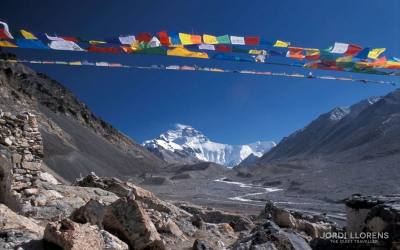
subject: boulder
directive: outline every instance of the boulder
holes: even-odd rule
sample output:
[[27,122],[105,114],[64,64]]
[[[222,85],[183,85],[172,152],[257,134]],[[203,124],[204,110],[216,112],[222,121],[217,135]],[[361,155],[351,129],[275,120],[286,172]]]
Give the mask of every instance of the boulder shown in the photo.
[[160,236],[157,231],[149,216],[137,201],[133,200],[128,200],[123,198],[116,201],[106,208],[103,219],[103,225],[106,230],[116,235],[120,238],[129,243],[130,247],[137,250],[146,249],[165,249],[164,243],[161,240]]
[[79,224],[72,221],[68,219],[64,219],[57,222],[52,222],[47,225],[45,230],[44,237],[45,240],[58,246],[65,250],[98,250],[104,248],[104,243],[103,238],[99,230],[96,226],[92,226],[88,224]]
[[101,235],[103,239],[104,243],[104,247],[103,250],[128,250],[129,248],[129,246],[124,242],[115,236],[104,230],[101,230]]
[[41,249],[42,245],[40,240],[43,236],[44,228],[38,224],[38,222],[34,220],[17,214],[10,209],[6,206],[0,203],[0,249],[18,249],[18,247],[25,247],[25,249]]
[[209,243],[207,241],[203,240],[196,239],[193,245],[192,250],[213,250],[213,249]]
[[[217,224],[220,223],[227,223],[231,225],[231,226],[236,232],[241,231],[248,230],[254,227],[254,223],[246,217],[242,215],[211,209],[205,209],[199,206],[188,204],[180,204],[180,208],[181,208],[190,213],[201,218],[204,222]],[[195,219],[191,222],[197,223]]]

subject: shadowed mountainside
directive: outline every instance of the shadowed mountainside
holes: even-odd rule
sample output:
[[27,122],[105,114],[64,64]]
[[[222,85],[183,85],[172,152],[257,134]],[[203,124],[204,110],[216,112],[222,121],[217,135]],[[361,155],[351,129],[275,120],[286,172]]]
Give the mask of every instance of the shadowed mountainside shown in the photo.
[[164,166],[165,162],[160,159],[92,113],[88,107],[74,96],[71,92],[56,81],[43,74],[36,72],[25,66],[20,64],[0,63],[0,110],[8,111],[32,110],[38,117],[41,131],[43,135],[45,156],[44,160],[45,164],[57,173],[68,180],[72,180],[81,174],[85,175],[93,171],[100,175],[106,175],[122,177],[127,177],[155,171]]

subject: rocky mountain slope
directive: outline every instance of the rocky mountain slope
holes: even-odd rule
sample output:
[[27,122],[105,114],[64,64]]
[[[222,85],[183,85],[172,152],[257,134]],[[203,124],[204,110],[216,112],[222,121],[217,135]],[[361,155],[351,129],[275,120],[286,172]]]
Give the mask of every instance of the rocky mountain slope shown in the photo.
[[193,163],[201,161],[212,162],[230,167],[235,166],[252,154],[259,157],[261,156],[275,146],[275,143],[271,141],[256,142],[251,144],[243,145],[231,145],[214,142],[210,140],[203,134],[199,131],[188,125],[176,124],[174,129],[161,134],[158,138],[144,142],[142,145],[152,152],[170,163]]
[[319,117],[304,128],[283,139],[275,148],[266,154],[260,159],[260,163],[291,159],[305,159],[322,157],[326,157],[335,161],[356,162],[388,157],[397,155],[400,156],[400,90],[397,90],[381,98],[369,98],[349,107],[337,108]]
[[293,194],[334,202],[354,193],[367,193],[377,195],[400,191],[398,181],[400,174],[397,167],[400,160],[400,90],[396,90],[380,98],[372,98],[360,102],[347,108],[337,108],[319,117],[304,128],[284,139],[278,145],[249,167],[244,168],[239,166],[238,171],[248,170],[254,176],[253,180],[262,183],[267,182],[280,183],[280,187]]
[[23,65],[0,62],[0,110],[14,112],[24,110],[28,110],[37,115],[40,130],[43,136],[45,156],[44,160],[45,164],[61,176],[69,180],[94,171],[99,174],[126,177],[158,170],[165,165],[164,161],[155,156],[91,112],[89,108],[58,82],[41,73],[37,73]]

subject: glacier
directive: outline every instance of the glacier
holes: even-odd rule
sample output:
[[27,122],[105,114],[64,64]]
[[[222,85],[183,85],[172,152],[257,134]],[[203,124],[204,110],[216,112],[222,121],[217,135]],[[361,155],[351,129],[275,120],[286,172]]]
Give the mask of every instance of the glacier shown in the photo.
[[[154,139],[145,141],[142,145],[154,153],[168,161],[173,158],[173,163],[179,162],[179,159],[190,158],[200,161],[212,162],[232,168],[252,154],[259,157],[277,145],[272,141],[258,141],[253,143],[242,145],[232,145],[214,142],[209,139],[202,133],[191,126],[180,124],[176,124],[173,129],[161,134],[159,137]],[[168,153],[170,157],[163,157]],[[172,152],[175,156],[171,157]]]

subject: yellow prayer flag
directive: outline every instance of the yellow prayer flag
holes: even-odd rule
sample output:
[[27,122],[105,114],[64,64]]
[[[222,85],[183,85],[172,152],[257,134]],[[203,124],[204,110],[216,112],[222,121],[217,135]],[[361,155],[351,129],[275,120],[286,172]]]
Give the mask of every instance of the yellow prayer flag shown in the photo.
[[368,54],[368,58],[375,59],[377,59],[380,55],[381,54],[387,49],[385,48],[377,48],[370,50]]
[[201,52],[195,52],[188,50],[185,48],[178,48],[171,49],[167,51],[167,55],[170,56],[190,57],[195,58],[200,58],[207,59],[209,58],[207,53]]
[[258,55],[265,55],[266,53],[266,51],[264,50],[249,50],[249,54]]
[[282,40],[277,40],[274,45],[274,47],[280,47],[285,48],[289,46],[290,44],[289,42],[281,41]]
[[203,36],[203,40],[205,44],[218,44],[218,42],[216,36],[215,36],[204,34]]
[[340,57],[336,59],[336,62],[352,62],[353,57],[351,56],[343,56],[345,57]]
[[191,39],[191,35],[189,34],[183,33],[179,33],[179,37],[181,41],[182,44],[185,45],[189,45],[193,44],[192,40]]
[[0,41],[0,47],[5,47],[14,48],[19,47],[14,44],[10,42],[6,41]]
[[32,40],[37,40],[37,37],[33,34],[25,30],[22,30],[20,31],[22,35],[25,39]]
[[92,44],[104,44],[107,42],[103,41],[95,40],[90,40],[89,43]]

